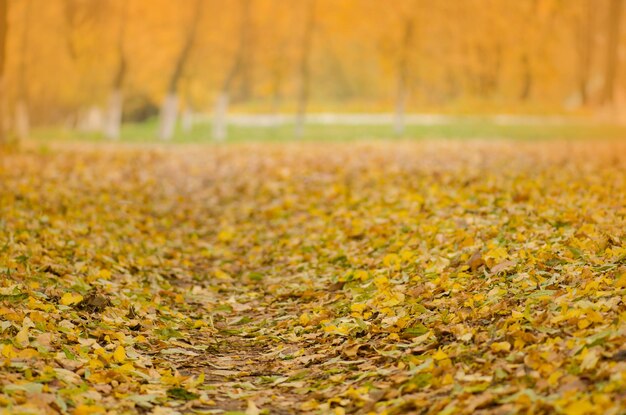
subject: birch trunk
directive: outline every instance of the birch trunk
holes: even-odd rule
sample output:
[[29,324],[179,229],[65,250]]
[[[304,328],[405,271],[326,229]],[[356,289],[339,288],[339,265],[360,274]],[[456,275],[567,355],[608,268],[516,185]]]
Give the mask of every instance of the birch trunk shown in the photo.
[[398,61],[398,81],[397,85],[394,127],[394,131],[397,136],[403,135],[405,131],[405,110],[408,93],[409,52],[412,44],[413,36],[413,29],[414,23],[412,18],[407,18],[404,24],[404,30],[401,47],[400,54]]
[[219,141],[224,141],[227,137],[227,117],[229,102],[229,95],[226,91],[219,94],[216,102],[214,111],[213,128],[213,136],[214,140]]
[[15,131],[19,139],[28,138],[30,133],[30,126],[28,108],[26,103],[24,100],[20,100],[16,105],[15,124]]
[[602,104],[611,106],[615,103],[615,91],[617,83],[619,60],[621,21],[621,17],[623,6],[623,0],[611,0],[609,7],[609,24],[607,28],[607,48],[605,72],[604,87],[602,99]]
[[399,91],[396,100],[395,112],[394,121],[394,131],[397,136],[402,136],[405,131],[405,116],[406,100],[407,96],[404,84],[400,84],[398,87]]
[[102,132],[103,127],[104,123],[104,118],[102,109],[96,106],[92,106],[80,114],[78,125],[80,131],[89,133]]
[[185,107],[181,115],[181,123],[182,131],[185,133],[189,133],[192,131],[194,124],[194,117],[193,112],[190,106],[189,105],[185,105]]
[[178,98],[176,93],[171,92],[166,95],[162,105],[158,138],[164,140],[170,140],[173,136],[178,113]]
[[184,72],[185,67],[194,44],[198,25],[201,18],[203,7],[203,0],[196,0],[192,16],[192,20],[184,43],[180,53],[175,63],[174,70],[171,76],[167,90],[168,92],[162,104],[160,116],[160,124],[158,133],[158,137],[163,140],[169,140],[173,137],[178,113],[178,86],[180,79]]
[[300,81],[296,116],[294,134],[296,139],[303,138],[306,113],[308,103],[309,95],[310,71],[309,64],[312,45],[312,40],[315,29],[315,0],[309,0],[305,26],[302,41],[302,52],[300,62]]
[[243,74],[247,63],[250,37],[249,31],[250,27],[250,0],[240,0],[241,6],[241,17],[239,31],[239,45],[232,64],[224,79],[221,89],[216,101],[214,109],[213,128],[213,139],[217,141],[222,141],[226,139],[228,134],[227,119],[228,108],[230,103],[231,93],[234,81]]
[[107,113],[104,129],[105,138],[116,140],[120,138],[122,118],[123,99],[122,90],[116,89],[110,94]]

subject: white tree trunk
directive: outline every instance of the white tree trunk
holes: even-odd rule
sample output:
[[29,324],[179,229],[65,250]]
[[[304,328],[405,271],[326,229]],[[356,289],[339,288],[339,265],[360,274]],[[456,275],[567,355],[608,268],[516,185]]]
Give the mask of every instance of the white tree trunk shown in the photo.
[[188,133],[193,129],[194,121],[194,117],[193,112],[190,106],[186,104],[185,108],[182,113],[181,118],[181,124],[183,132]]
[[226,91],[219,94],[216,102],[215,107],[213,123],[213,136],[214,140],[221,141],[225,140],[227,137],[227,122],[226,118],[228,110],[229,100],[229,95]]
[[93,106],[88,108],[86,112],[80,114],[80,119],[78,123],[78,127],[80,131],[90,133],[97,132],[101,132],[103,128],[103,113],[102,109],[96,106]]
[[119,139],[120,135],[122,120],[123,96],[121,90],[115,89],[111,94],[109,98],[109,102],[107,114],[104,127],[104,133],[106,138],[111,139]]
[[160,117],[160,123],[158,137],[163,140],[168,140],[172,139],[175,129],[178,110],[178,96],[174,93],[168,93],[165,98],[162,105]]
[[305,114],[303,113],[298,113],[295,120],[294,135],[296,139],[302,139],[304,132],[305,118]]
[[394,129],[396,136],[402,136],[405,131],[405,112],[406,94],[404,90],[400,90],[397,98],[395,111],[394,124]]
[[23,100],[19,100],[16,106],[15,121],[15,126],[17,137],[20,139],[28,138],[30,131],[30,126],[28,110],[27,103]]

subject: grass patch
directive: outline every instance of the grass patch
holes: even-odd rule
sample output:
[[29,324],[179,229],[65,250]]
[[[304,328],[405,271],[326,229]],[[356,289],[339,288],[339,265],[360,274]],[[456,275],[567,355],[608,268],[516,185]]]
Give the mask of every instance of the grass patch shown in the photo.
[[[404,134],[399,137],[395,135],[391,125],[369,125],[309,124],[305,126],[303,141],[335,141],[403,139],[502,139],[529,140],[572,139],[613,139],[626,138],[626,126],[582,121],[574,121],[566,123],[517,123],[503,124],[487,119],[452,119],[448,122],[432,125],[408,125]],[[229,125],[227,142],[273,142],[294,141],[294,127],[291,123],[274,126],[251,126]],[[65,140],[106,141],[101,133],[75,131],[58,128],[40,128],[33,131],[33,138],[43,140]],[[125,124],[122,129],[121,141],[134,143],[149,142],[160,142],[157,138],[157,121],[153,120],[145,123]],[[210,122],[194,125],[191,131],[185,133],[179,125],[171,142],[192,143],[213,142]]]

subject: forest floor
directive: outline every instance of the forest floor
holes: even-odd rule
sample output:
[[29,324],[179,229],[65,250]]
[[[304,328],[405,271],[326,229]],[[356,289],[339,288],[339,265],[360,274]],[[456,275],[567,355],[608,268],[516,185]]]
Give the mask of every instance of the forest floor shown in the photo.
[[511,413],[620,414],[626,409],[626,143],[617,141],[477,141],[365,142],[333,143],[135,146],[61,144],[0,151],[0,413],[22,414],[223,413],[332,413],[507,414]]

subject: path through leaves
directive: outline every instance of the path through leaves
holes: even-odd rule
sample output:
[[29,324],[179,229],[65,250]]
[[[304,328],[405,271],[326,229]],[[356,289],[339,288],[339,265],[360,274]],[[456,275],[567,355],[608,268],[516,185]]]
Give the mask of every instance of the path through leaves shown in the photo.
[[68,146],[0,153],[0,410],[6,413],[56,414],[189,413],[343,413],[506,414],[510,413],[617,414],[626,410],[626,208],[625,145],[616,142],[522,143],[453,142],[136,147]]

